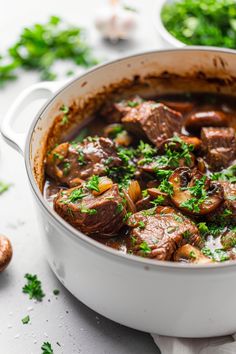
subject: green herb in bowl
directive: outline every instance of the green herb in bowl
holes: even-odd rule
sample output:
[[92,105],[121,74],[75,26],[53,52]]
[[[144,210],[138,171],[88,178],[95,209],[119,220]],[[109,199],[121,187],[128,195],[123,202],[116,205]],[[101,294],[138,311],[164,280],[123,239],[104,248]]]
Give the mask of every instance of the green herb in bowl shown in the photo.
[[183,0],[179,1],[175,0],[165,4],[162,10],[161,17],[164,25],[169,33],[182,42],[188,45],[193,45],[214,46],[225,47],[235,49],[236,47],[236,0]]

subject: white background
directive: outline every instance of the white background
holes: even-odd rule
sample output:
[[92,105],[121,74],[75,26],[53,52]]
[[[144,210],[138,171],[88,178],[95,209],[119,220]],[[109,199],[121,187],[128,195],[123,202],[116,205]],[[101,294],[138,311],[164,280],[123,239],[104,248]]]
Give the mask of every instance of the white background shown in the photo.
[[[0,139],[0,180],[12,183],[11,189],[0,197],[0,233],[5,234],[11,239],[14,250],[14,256],[10,266],[4,273],[0,274],[0,354],[41,354],[40,347],[44,341],[52,342],[54,353],[114,354],[153,354],[159,352],[149,335],[126,328],[106,319],[92,311],[78,301],[63,288],[52,273],[45,259],[40,240],[40,235],[24,167],[23,158],[9,147]],[[57,15],[77,24],[88,28],[90,41],[99,56],[110,59],[140,51],[160,48],[161,41],[153,25],[153,13],[155,1],[149,0],[129,1],[129,4],[139,9],[139,26],[132,42],[115,46],[109,45],[101,40],[93,25],[94,16],[100,7],[106,4],[106,0],[41,0],[37,1],[29,0],[0,0],[1,7],[0,18],[0,54],[4,52],[16,39],[22,28],[36,22],[45,22],[50,15]],[[38,76],[34,73],[22,73],[18,81],[8,84],[5,88],[0,90],[0,120],[2,120],[6,112],[18,94],[25,88],[37,81]],[[27,295],[23,294],[21,289],[25,282],[23,277],[26,272],[38,275],[42,282],[46,295],[42,303],[36,303],[28,299]],[[17,128],[23,131],[27,128],[28,122],[42,102],[39,102],[21,114],[18,120]],[[27,325],[23,325],[20,320],[29,314],[32,321]],[[56,298],[52,291],[56,288],[60,288],[60,295]],[[57,340],[61,347],[56,344]]]

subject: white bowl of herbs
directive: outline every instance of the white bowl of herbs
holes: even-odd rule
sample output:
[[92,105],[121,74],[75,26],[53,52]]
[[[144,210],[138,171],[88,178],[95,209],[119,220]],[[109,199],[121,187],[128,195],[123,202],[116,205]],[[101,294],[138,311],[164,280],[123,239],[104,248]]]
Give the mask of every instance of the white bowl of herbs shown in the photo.
[[167,46],[180,48],[189,45],[196,45],[222,47],[236,49],[236,0],[157,0],[156,7],[154,14],[154,25]]

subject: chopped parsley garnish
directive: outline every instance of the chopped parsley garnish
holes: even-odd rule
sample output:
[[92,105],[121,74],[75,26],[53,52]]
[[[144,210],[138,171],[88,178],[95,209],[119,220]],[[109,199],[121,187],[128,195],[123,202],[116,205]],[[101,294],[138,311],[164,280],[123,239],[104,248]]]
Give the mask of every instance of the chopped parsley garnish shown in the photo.
[[169,195],[169,196],[173,195],[173,185],[167,180],[165,179],[160,183],[159,188],[160,191],[165,193]]
[[218,180],[229,181],[231,183],[236,183],[236,165],[232,165],[234,166],[231,166],[227,169],[224,170],[220,172],[213,173],[211,176],[212,180]]
[[201,222],[197,224],[198,228],[198,229],[201,235],[204,236],[209,233],[209,229],[206,223],[207,222]]
[[203,247],[201,251],[204,255],[210,258],[215,261],[219,262],[223,262],[229,260],[230,258],[226,251],[222,249],[217,249],[211,250],[211,249],[207,247]]
[[182,235],[185,239],[189,240],[192,235],[190,231],[189,230],[185,230],[187,231],[184,231]]
[[151,252],[151,249],[148,245],[146,241],[143,241],[139,246],[142,251],[146,254]]
[[116,208],[116,210],[117,214],[121,213],[123,209],[124,208],[122,203],[119,203]]
[[82,213],[87,213],[85,214],[93,215],[97,213],[97,210],[95,209],[90,209],[85,207],[81,207],[80,210]]
[[99,176],[95,175],[93,175],[86,183],[86,187],[91,190],[93,190],[97,192],[99,192]]
[[147,210],[143,210],[142,213],[144,216],[149,216],[157,214],[156,213],[156,208],[154,207],[152,208]]
[[[136,167],[134,161],[133,161],[135,157],[136,151],[132,148],[128,148],[120,147],[120,145],[117,149],[117,153],[120,158],[122,161],[122,165],[120,166],[107,167],[106,169],[106,173],[109,178],[110,178],[115,182],[119,184],[120,189],[129,185],[131,179],[134,178],[134,175],[136,171]],[[107,166],[107,162],[111,162],[107,160],[106,164]]]
[[39,279],[38,281],[37,275],[32,275],[28,273],[24,275],[27,280],[27,284],[22,288],[23,293],[27,293],[28,294],[30,299],[35,299],[38,301],[42,301],[42,300],[45,295],[43,292],[41,285],[41,281]]
[[64,113],[63,117],[61,121],[61,125],[64,125],[68,123],[68,119],[69,107],[65,105],[63,105],[60,107],[60,111]]
[[139,221],[138,226],[140,229],[144,229],[145,227],[145,223],[143,221]]
[[[157,150],[149,144],[147,143],[145,143],[141,140],[137,149],[137,153],[143,156],[144,159],[147,160],[150,158],[152,158],[157,152]],[[146,160],[145,163],[147,162]]]
[[135,149],[131,148],[127,148],[119,146],[117,149],[117,154],[125,164],[127,164],[131,161],[130,160],[134,159],[135,155]]
[[10,187],[11,185],[6,183],[2,181],[0,181],[0,194],[2,194],[7,191]]
[[41,348],[42,352],[41,354],[52,354],[54,353],[51,345],[49,342],[44,342]]
[[164,154],[155,158],[153,161],[155,161],[156,167],[156,168],[161,167],[163,167],[176,168],[180,166],[180,161],[184,161],[187,166],[191,166],[192,160],[191,151],[193,151],[193,145],[185,143],[180,137],[176,136],[174,136],[164,147]]
[[58,159],[62,161],[64,160],[64,156],[63,156],[60,154],[56,152],[54,152],[53,155],[53,160],[56,161]]
[[68,114],[70,109],[69,108],[69,107],[63,104],[60,108],[60,111],[64,113],[64,114]]
[[160,195],[161,196],[159,196],[152,201],[151,204],[155,205],[156,206],[160,205],[164,202],[165,198],[164,197]]
[[21,320],[23,324],[28,324],[30,320],[30,318],[28,314],[26,317],[25,317]]
[[56,289],[55,289],[53,290],[53,294],[57,296],[58,294],[59,296],[60,290]]
[[77,160],[79,165],[82,166],[86,164],[85,157],[83,152],[82,149],[78,148],[77,147],[78,156]]
[[131,215],[132,217],[132,212],[127,212],[123,219],[124,223],[125,222],[130,218]]
[[79,200],[83,199],[86,195],[83,190],[82,188],[77,188],[79,189],[74,189],[67,198],[68,202],[74,203],[78,201]]
[[139,104],[139,102],[135,101],[127,101],[127,106],[131,107],[132,108],[137,107]]
[[200,207],[202,204],[207,198],[207,193],[205,189],[206,176],[204,176],[200,179],[196,179],[193,186],[191,187],[186,188],[182,188],[182,190],[186,190],[187,189],[193,197],[185,201],[180,204],[181,207],[186,208],[191,211],[193,211],[197,213],[200,212]]
[[196,259],[197,257],[194,251],[190,251],[189,256],[191,257],[189,258]]
[[70,162],[64,162],[63,167],[63,174],[64,176],[68,176],[68,175],[70,171],[71,166]]
[[173,172],[172,170],[168,170],[158,169],[156,167],[155,172],[155,173],[158,179],[160,180],[166,178],[164,179],[168,179]]
[[174,214],[173,216],[175,221],[179,222],[183,222],[184,219],[182,219],[184,218],[178,215]]
[[108,136],[113,139],[117,137],[117,135],[121,133],[123,130],[124,132],[124,127],[120,124],[114,124],[114,125],[110,131],[109,130]]

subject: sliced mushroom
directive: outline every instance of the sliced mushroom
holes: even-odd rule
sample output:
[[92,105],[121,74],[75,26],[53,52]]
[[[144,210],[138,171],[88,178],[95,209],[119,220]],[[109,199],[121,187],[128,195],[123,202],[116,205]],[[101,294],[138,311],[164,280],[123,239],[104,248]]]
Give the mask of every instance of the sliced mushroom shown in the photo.
[[[177,168],[174,172],[169,178],[169,183],[171,183],[173,187],[173,193],[171,197],[172,202],[181,210],[189,214],[196,215],[204,215],[209,213],[215,210],[220,205],[223,200],[223,188],[219,183],[212,181],[204,175],[199,171],[193,171],[187,168]],[[194,190],[193,192],[193,188],[198,186],[198,191]],[[200,199],[205,193],[205,198]],[[200,193],[205,190],[204,194]]]
[[173,257],[175,262],[191,263],[198,264],[206,264],[213,263],[213,261],[209,258],[202,254],[200,250],[197,248],[189,244],[186,244],[182,246],[175,252]]
[[185,122],[185,129],[191,133],[199,133],[202,127],[227,127],[229,124],[229,115],[225,113],[222,111],[216,111],[210,110],[212,111],[202,111],[193,113],[188,116]]

